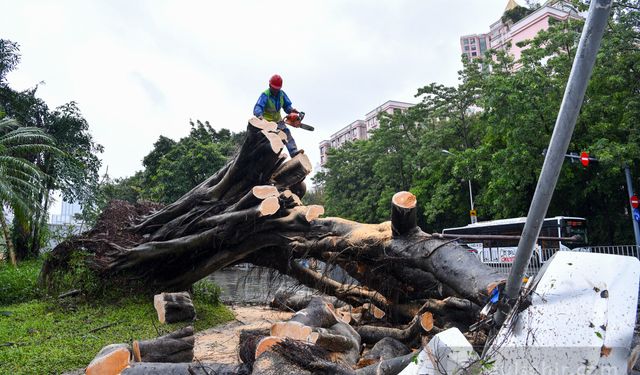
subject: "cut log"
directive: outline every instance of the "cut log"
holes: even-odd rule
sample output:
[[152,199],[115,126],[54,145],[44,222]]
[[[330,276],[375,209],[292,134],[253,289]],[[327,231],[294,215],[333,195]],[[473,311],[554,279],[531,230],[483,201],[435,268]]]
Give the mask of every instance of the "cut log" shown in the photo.
[[403,329],[390,327],[372,326],[371,325],[361,326],[355,328],[364,343],[370,344],[374,344],[386,337],[391,337],[403,343],[408,344],[414,343],[419,341],[421,332],[428,332],[434,330],[432,314],[429,312],[425,312],[415,316],[413,320]]
[[411,353],[403,356],[398,357],[381,361],[379,363],[358,369],[355,373],[357,375],[396,375],[398,374],[409,365],[412,360],[418,355]]
[[[214,374],[219,375],[247,375],[251,373],[245,364],[229,364],[207,363],[197,362],[199,363],[142,363],[132,363],[131,366],[125,369],[120,373],[123,375],[156,375],[160,374],[165,375],[210,375]],[[108,373],[102,373],[105,375]]]
[[410,192],[403,191],[395,194],[392,198],[392,208],[391,212],[392,232],[394,237],[404,236],[411,233],[417,229],[416,208],[416,197]]
[[313,297],[306,308],[297,312],[288,322],[297,322],[303,325],[324,328],[328,328],[341,321],[340,316],[336,314],[333,306],[325,301],[320,297]]
[[189,326],[182,329],[155,339],[139,341],[135,340],[132,345],[133,349],[134,359],[138,362],[157,362],[172,363],[189,362],[193,361],[194,335],[193,327]]
[[104,347],[99,352],[86,368],[85,373],[91,375],[118,374],[129,365],[130,361],[131,353],[128,345],[124,344],[112,344]]
[[296,340],[307,341],[309,337],[312,332],[312,328],[302,323],[295,321],[288,321],[286,322],[277,322],[272,325],[270,334],[273,336],[293,339]]
[[319,333],[317,339],[321,341],[317,345],[329,351],[330,358],[333,362],[342,364],[346,367],[351,368],[356,365],[360,355],[361,347],[361,340],[359,334],[348,324],[341,321],[326,329],[316,329]]
[[277,197],[279,193],[276,187],[269,185],[261,185],[254,187],[242,198],[234,205],[229,207],[228,211],[230,212],[244,209],[252,207],[259,204],[262,201],[270,197]]
[[192,321],[196,315],[195,308],[188,292],[178,292],[176,293],[161,293],[154,296],[154,306],[157,312],[159,321],[162,323],[173,323],[183,321]]
[[297,197],[302,198],[305,196],[307,189],[306,184],[304,180],[295,184],[290,187],[291,190]]
[[301,206],[303,205],[298,195],[294,194],[291,190],[287,189],[280,194],[280,199],[283,200],[284,204],[283,206],[287,208],[292,208],[297,206]]
[[276,187],[284,188],[288,188],[297,184],[305,179],[308,174],[312,171],[312,165],[307,155],[303,153],[298,153],[291,159],[280,166],[272,175],[271,180]]
[[366,367],[384,360],[386,360],[402,356],[411,353],[411,350],[401,342],[390,337],[385,337],[376,343],[371,350],[364,355],[362,357],[358,362],[357,367]]
[[246,330],[243,330],[240,332],[239,339],[238,351],[240,359],[245,364],[251,369],[255,360],[257,351],[256,350],[259,343],[263,338],[267,337],[270,333],[269,329],[250,329]]
[[261,339],[256,346],[254,358],[258,359],[257,358],[265,352],[269,350],[277,344],[282,342],[286,339],[284,337],[268,336]]
[[371,303],[366,303],[362,305],[362,310],[364,315],[365,314],[371,316],[373,319],[380,320],[384,318],[386,314],[383,310]]
[[263,130],[274,132],[277,130],[277,124],[274,122],[269,121],[255,117],[253,117],[249,120],[249,124],[254,127],[258,129]]
[[324,214],[324,207],[317,205],[310,205],[308,206],[298,206],[293,208],[293,211],[299,213],[304,216],[304,217],[307,222],[311,222],[319,217]]

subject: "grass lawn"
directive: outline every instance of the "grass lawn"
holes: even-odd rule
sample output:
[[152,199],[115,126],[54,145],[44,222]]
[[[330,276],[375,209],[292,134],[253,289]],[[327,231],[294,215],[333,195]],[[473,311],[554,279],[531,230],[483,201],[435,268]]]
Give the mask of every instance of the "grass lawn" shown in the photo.
[[[86,366],[103,346],[113,343],[129,343],[136,339],[147,339],[179,329],[188,324],[159,325],[153,303],[153,298],[138,296],[88,302],[66,298],[62,300],[44,297],[36,287],[37,277],[42,261],[31,261],[19,264],[18,270],[6,264],[0,264],[0,374],[56,374]],[[194,288],[194,302],[197,312],[196,331],[203,330],[222,322],[233,319],[232,313],[223,305],[219,303],[217,289],[211,285],[199,284]]]

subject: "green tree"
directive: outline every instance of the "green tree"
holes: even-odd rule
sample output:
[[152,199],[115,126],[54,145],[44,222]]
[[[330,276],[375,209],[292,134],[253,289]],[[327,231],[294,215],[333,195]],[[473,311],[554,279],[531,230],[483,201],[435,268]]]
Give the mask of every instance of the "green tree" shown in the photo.
[[[491,51],[481,63],[488,71],[479,71],[479,64],[467,62],[459,75],[460,84],[452,88],[433,83],[419,90],[420,103],[406,112],[382,118],[380,128],[371,135],[369,140],[331,151],[325,172],[316,177],[324,186],[327,211],[331,214],[366,221],[382,220],[387,217],[389,197],[397,190],[409,190],[417,196],[422,227],[428,231],[438,231],[446,227],[462,225],[467,222],[468,198],[468,180],[472,181],[474,196],[481,220],[526,216],[543,162],[543,150],[548,146],[584,23],[578,20],[551,22],[550,29],[519,45],[524,48],[520,61],[515,62],[506,51]],[[640,176],[640,128],[636,125],[640,114],[640,73],[638,0],[617,2],[593,72],[569,151],[589,151],[601,161],[587,168],[567,161],[563,167],[548,214],[584,216],[589,220],[591,244],[631,243],[632,235],[623,169],[624,165],[631,165],[633,176]]]
[[36,199],[47,177],[32,162],[24,157],[39,153],[60,153],[53,145],[53,139],[37,128],[20,126],[15,120],[6,117],[0,106],[0,225],[2,232],[12,264],[16,265],[16,255],[6,219],[4,215],[4,206],[9,207],[18,218],[24,219],[38,209],[40,202]]
[[345,143],[341,148],[330,150],[324,172],[318,172],[314,178],[314,184],[321,186],[325,193],[325,204],[326,214],[330,216],[340,216],[345,218],[369,223],[378,222],[378,205],[383,187],[373,172],[373,166],[377,155],[373,151],[373,146],[371,142],[363,141]]
[[58,190],[66,201],[79,201],[82,205],[92,200],[93,186],[97,185],[98,173],[101,163],[97,155],[102,151],[102,146],[94,142],[87,122],[82,116],[76,104],[72,101],[51,111],[44,101],[36,96],[37,87],[21,92],[12,89],[4,79],[7,72],[15,68],[20,60],[18,44],[3,39],[0,43],[0,68],[5,70],[0,71],[0,104],[9,116],[25,126],[39,128],[54,139],[56,147],[63,152],[58,153],[42,152],[25,155],[26,159],[33,163],[47,176],[36,198],[40,203],[26,220],[17,215],[13,228],[18,256],[22,258],[38,255],[43,238],[41,228],[45,225],[52,192]]
[[[134,184],[127,189],[135,187],[138,192],[138,198],[164,203],[171,203],[180,197],[222,167],[238,148],[245,133],[233,133],[227,129],[215,130],[208,121],[203,122],[199,121],[190,122],[191,128],[189,135],[176,142],[164,136],[160,136],[153,149],[143,160],[144,171],[133,180],[126,179],[118,182],[121,186]],[[127,199],[125,196],[119,199]]]

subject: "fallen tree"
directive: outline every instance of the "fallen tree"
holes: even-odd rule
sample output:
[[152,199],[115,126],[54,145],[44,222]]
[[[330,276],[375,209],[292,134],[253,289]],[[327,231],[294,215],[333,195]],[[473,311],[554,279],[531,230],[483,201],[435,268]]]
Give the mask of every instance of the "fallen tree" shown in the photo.
[[[421,230],[416,224],[416,198],[408,192],[398,192],[391,201],[390,223],[365,224],[334,217],[322,218],[322,206],[304,206],[300,199],[305,191],[303,179],[311,172],[311,164],[305,153],[288,160],[282,152],[282,138],[274,123],[253,118],[249,122],[245,141],[234,157],[220,170],[172,204],[151,212],[127,205],[127,213],[116,227],[105,230],[100,221],[94,229],[57,246],[43,266],[43,282],[52,282],[52,275],[66,265],[76,252],[84,251],[86,264],[102,281],[115,285],[136,282],[156,293],[186,290],[195,282],[224,267],[243,262],[269,267],[355,306],[370,303],[385,312],[385,323],[409,323],[427,300],[456,297],[475,307],[467,309],[463,316],[467,316],[485,303],[492,291],[503,284],[503,275],[481,263],[476,257],[454,241],[435,238]],[[301,259],[314,259],[340,268],[358,282],[354,284],[344,284],[302,265]],[[116,209],[110,206],[102,216],[107,217]]]

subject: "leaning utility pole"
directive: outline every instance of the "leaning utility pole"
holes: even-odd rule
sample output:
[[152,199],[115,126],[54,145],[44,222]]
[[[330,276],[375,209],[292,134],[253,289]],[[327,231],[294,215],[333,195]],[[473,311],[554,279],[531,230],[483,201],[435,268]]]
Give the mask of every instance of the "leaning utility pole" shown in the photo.
[[524,273],[529,262],[555,188],[562,165],[584,97],[587,86],[610,12],[611,6],[611,0],[591,0],[588,16],[582,32],[581,37],[561,106],[541,172],[518,247],[515,260],[512,266],[506,286],[506,297],[508,303],[515,300],[519,295]]

